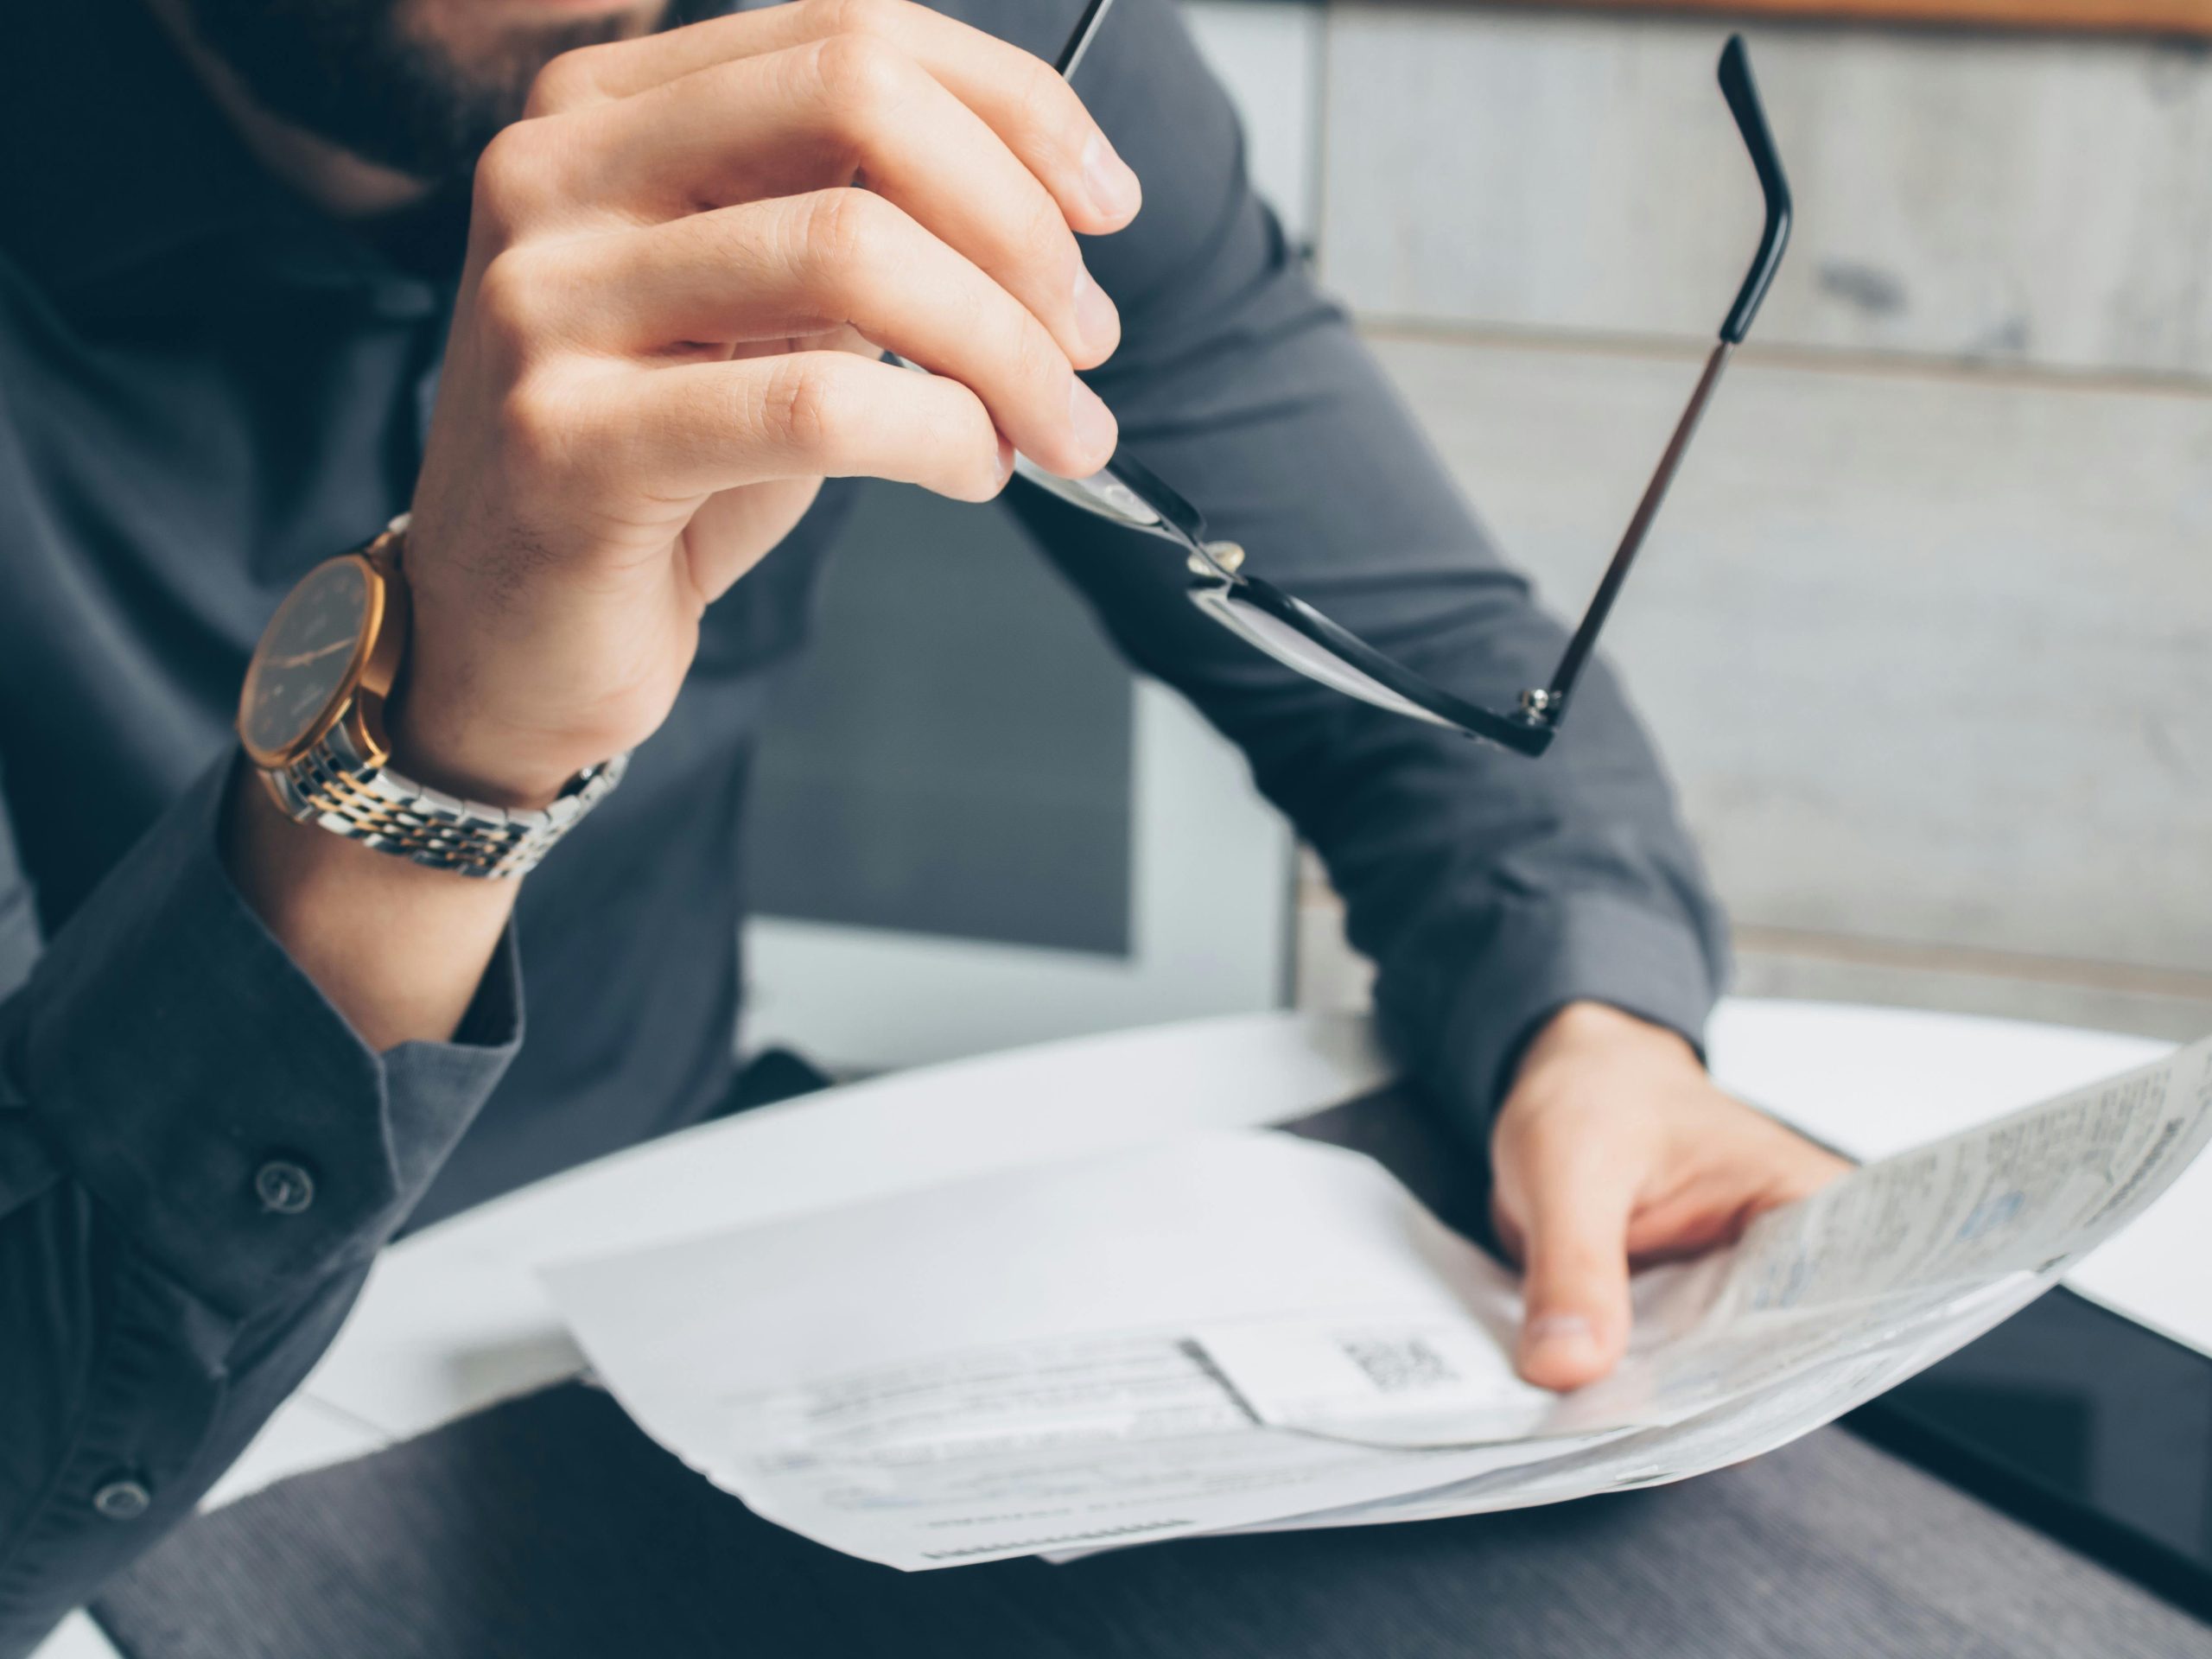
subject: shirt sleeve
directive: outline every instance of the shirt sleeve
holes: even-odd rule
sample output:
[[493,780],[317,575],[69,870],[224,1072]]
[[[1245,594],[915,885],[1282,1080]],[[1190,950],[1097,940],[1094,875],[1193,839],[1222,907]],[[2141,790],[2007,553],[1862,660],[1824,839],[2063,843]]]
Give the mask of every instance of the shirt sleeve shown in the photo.
[[31,890],[0,810],[0,1659],[17,1653],[191,1508],[309,1368],[336,1331],[376,1249],[393,1233],[501,1075],[521,1039],[520,990],[512,937],[503,942],[456,1041],[370,1052],[245,904],[219,862],[218,828],[232,769],[214,767],[160,821],[51,940],[41,940]]
[[[1599,663],[1578,686],[1573,715],[1549,753],[1534,761],[1356,702],[1285,671],[1190,606],[1181,560],[1167,544],[1092,518],[1024,485],[1013,501],[1135,663],[1181,690],[1245,752],[1260,787],[1318,849],[1346,902],[1351,941],[1378,964],[1377,1012],[1410,1063],[1478,1132],[1484,1128],[1524,1040],[1551,1012],[1578,998],[1609,1002],[1696,1039],[1726,970],[1726,928],[1654,753],[1612,673]],[[1324,298],[1246,178],[1236,118],[1166,0],[1119,0],[1077,76],[1077,88],[1145,187],[1144,209],[1128,231],[1085,242],[1093,272],[1122,311],[1123,346],[1090,381],[1119,416],[1125,448],[1198,505],[1218,535],[1246,548],[1250,569],[1460,696],[1502,709],[1549,678],[1566,633],[1499,556],[1338,308]]]

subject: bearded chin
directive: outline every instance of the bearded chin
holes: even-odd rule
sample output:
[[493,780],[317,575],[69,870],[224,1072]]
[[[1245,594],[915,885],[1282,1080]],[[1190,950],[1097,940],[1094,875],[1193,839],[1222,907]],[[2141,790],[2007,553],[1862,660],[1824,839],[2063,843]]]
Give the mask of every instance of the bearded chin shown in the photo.
[[367,160],[416,178],[439,182],[467,176],[492,137],[521,115],[537,71],[559,53],[640,32],[636,17],[618,15],[525,30],[462,63],[436,41],[414,39],[404,28],[401,0],[188,0],[193,28],[201,43],[228,67],[265,111]]

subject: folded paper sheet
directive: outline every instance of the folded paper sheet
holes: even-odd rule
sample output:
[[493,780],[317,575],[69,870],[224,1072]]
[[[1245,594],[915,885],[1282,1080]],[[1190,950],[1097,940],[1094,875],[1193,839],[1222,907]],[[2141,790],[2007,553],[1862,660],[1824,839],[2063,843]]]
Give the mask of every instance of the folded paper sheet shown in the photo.
[[1636,1340],[1614,1377],[1566,1397],[1522,1384],[1510,1362],[1520,1300],[1515,1277],[1436,1221],[1383,1169],[1359,1154],[1268,1132],[1211,1133],[1071,1164],[1012,1172],[550,1271],[551,1291],[603,1382],[653,1438],[765,1516],[845,1552],[911,1570],[1034,1554],[1058,1555],[1206,1532],[1406,1520],[1522,1506],[1682,1478],[1771,1450],[1939,1359],[2028,1301],[2150,1203],[2212,1138],[2212,1040],[2152,1066],[1857,1171],[1814,1198],[1763,1217],[1732,1249],[1637,1276]]

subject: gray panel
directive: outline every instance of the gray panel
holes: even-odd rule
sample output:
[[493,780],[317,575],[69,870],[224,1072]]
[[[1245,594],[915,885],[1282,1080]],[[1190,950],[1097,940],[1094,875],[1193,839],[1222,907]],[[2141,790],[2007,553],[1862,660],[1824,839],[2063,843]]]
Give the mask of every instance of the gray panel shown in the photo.
[[1132,680],[1078,600],[1053,575],[1005,512],[956,504],[912,488],[871,483],[829,568],[812,649],[780,690],[757,771],[749,855],[754,908],[762,914],[1122,956],[1130,949]]
[[[1760,340],[2088,368],[2212,373],[2212,61],[2196,44],[1794,23],[1751,30],[1754,60],[1798,201],[1796,241],[1759,322]],[[1727,22],[1713,19],[1339,3],[1330,13],[1324,132],[1323,270],[1369,315],[1511,327],[1692,335],[1716,327],[1757,238],[1759,197],[1713,79]]]

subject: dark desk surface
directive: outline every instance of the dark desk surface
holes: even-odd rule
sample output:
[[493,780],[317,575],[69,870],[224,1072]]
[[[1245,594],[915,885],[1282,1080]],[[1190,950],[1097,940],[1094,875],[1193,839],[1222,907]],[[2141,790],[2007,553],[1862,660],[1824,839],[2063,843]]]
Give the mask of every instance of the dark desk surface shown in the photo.
[[[604,1395],[575,1384],[506,1405],[362,1461],[298,1477],[188,1524],[113,1586],[94,1610],[129,1659],[367,1659],[894,1654],[983,1659],[1093,1659],[1141,1655],[1301,1659],[1469,1655],[1511,1659],[1629,1654],[1700,1659],[2174,1659],[2212,1653],[2212,1629],[2171,1604],[2203,1602],[2212,1363],[2068,1297],[2053,1296],[1865,1413],[1764,1459],[1676,1486],[1467,1520],[1152,1545],[1057,1568],[1030,1560],[909,1576],[841,1556],[761,1521],[651,1444]],[[1467,1159],[1404,1101],[1386,1095],[1310,1119],[1300,1132],[1374,1153],[1457,1225],[1478,1230],[1486,1198]]]
[[732,1656],[937,1659],[1567,1659],[1631,1654],[1644,1659],[2181,1659],[2212,1653],[2212,1631],[2139,1587],[1849,1433],[1826,1429],[1764,1459],[1678,1485],[1491,1517],[1151,1545],[1056,1567],[1032,1559],[907,1575],[836,1554],[760,1520],[650,1443],[603,1394],[570,1384],[485,1413],[369,1459],[299,1477],[190,1523],[116,1585],[94,1610],[129,1659],[699,1659]]

